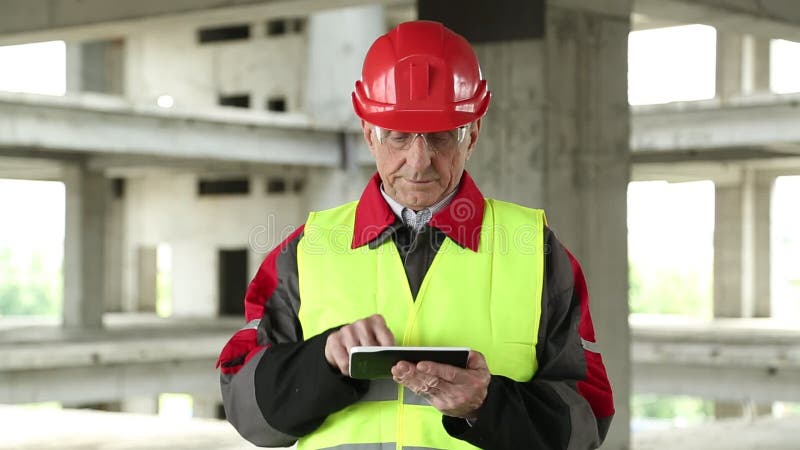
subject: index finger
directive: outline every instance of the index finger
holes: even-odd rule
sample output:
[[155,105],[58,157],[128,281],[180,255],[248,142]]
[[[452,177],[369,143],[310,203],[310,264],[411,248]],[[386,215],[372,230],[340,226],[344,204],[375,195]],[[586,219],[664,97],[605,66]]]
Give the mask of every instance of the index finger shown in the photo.
[[369,322],[371,330],[376,340],[380,346],[392,346],[396,343],[393,335],[386,324],[382,316],[378,315],[374,315]]
[[448,382],[453,383],[460,372],[464,370],[456,366],[429,361],[421,361],[416,365],[417,370],[426,374],[440,378]]

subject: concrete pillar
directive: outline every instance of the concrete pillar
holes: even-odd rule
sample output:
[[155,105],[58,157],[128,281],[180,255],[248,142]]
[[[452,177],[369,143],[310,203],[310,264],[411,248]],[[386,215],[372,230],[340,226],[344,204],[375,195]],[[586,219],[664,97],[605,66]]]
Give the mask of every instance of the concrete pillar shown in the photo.
[[113,195],[109,202],[106,217],[105,241],[106,269],[104,296],[106,312],[123,312],[123,257],[126,247],[124,191],[124,182],[117,180]]
[[384,7],[380,5],[368,5],[341,9],[326,10],[311,14],[308,23],[308,66],[305,93],[305,111],[319,122],[335,125],[342,125],[355,121],[350,96],[353,89],[355,80],[360,79],[362,63],[367,50],[375,39],[386,31]]
[[717,30],[716,74],[716,96],[720,101],[725,102],[742,94],[743,78],[743,36],[739,34]]
[[[714,317],[771,317],[770,280],[770,206],[774,176],[758,173],[751,169],[744,169],[738,182],[732,185],[716,185],[715,211],[713,287]],[[765,416],[771,413],[771,404],[755,404],[751,402],[717,401],[715,405],[715,417],[720,418]]]
[[760,36],[746,35],[743,37],[742,58],[742,92],[746,95],[751,94],[770,93],[770,39]]
[[102,328],[102,323],[105,268],[104,241],[104,232],[109,191],[109,181],[103,174],[90,170],[82,164],[65,164],[62,171],[66,194],[66,202],[64,264],[64,290],[63,325],[67,328]]
[[754,192],[752,197],[754,202],[752,207],[753,213],[752,243],[753,247],[752,252],[754,260],[752,271],[754,303],[754,317],[772,317],[771,298],[771,202],[776,176],[757,172],[753,178],[753,184],[751,188]]
[[493,102],[483,123],[481,140],[467,166],[486,195],[546,209],[549,223],[562,241],[581,262],[587,277],[597,338],[615,394],[616,416],[603,448],[626,450],[629,446],[630,394],[630,335],[628,325],[628,287],[626,202],[630,168],[629,143],[629,107],[627,101],[627,42],[630,25],[631,2],[609,1],[549,1],[546,8],[546,30],[543,38],[481,44],[476,46],[484,74],[493,93]]
[[137,249],[137,266],[138,294],[136,311],[145,312],[156,312],[157,290],[157,276],[158,272],[157,259],[157,247],[153,246],[142,246]]
[[717,30],[716,76],[716,96],[723,102],[744,95],[770,92],[770,40],[766,38]]
[[747,169],[742,172],[741,182],[733,185],[720,185],[716,186],[714,248],[714,306],[713,311],[715,317],[770,317],[770,212],[771,194],[774,178]]
[[80,42],[74,41],[66,41],[66,90],[67,94],[75,94],[81,92],[83,83],[81,74],[83,65],[82,62],[82,46]]

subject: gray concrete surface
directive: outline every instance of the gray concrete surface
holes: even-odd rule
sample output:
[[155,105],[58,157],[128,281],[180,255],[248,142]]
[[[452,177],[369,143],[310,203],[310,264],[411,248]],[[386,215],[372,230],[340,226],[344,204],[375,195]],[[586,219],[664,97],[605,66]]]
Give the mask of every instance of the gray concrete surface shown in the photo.
[[[50,410],[0,405],[0,420],[4,425],[0,438],[0,449],[31,450],[153,450],[168,449],[191,450],[229,450],[255,448],[237,434],[235,430],[225,421],[206,419],[171,419],[145,415],[77,410]],[[795,450],[800,447],[800,417],[773,418],[768,417],[751,420],[740,419],[720,421],[682,428],[634,433],[632,450]]]
[[225,421],[208,419],[170,419],[154,416],[81,410],[50,410],[0,405],[0,420],[3,424],[3,431],[0,435],[0,449],[31,450],[142,450],[146,449],[195,450],[229,450],[255,448],[246,441]]
[[767,417],[753,420],[733,419],[715,422],[691,427],[642,432],[633,435],[633,450],[672,450],[676,449],[689,450],[797,450],[800,446],[800,417],[773,418]]

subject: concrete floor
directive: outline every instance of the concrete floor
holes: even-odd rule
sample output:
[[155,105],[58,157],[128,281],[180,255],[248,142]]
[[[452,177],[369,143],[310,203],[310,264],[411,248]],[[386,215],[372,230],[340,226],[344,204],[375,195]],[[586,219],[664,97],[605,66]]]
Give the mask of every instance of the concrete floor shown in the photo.
[[206,419],[169,419],[153,416],[80,410],[50,410],[0,405],[0,421],[3,431],[0,435],[0,449],[31,450],[162,450],[230,450],[255,448],[241,437],[226,421]]
[[[254,448],[251,444],[242,439],[227,422],[207,419],[169,419],[152,416],[79,410],[50,410],[0,405],[0,421],[3,425],[3,431],[0,435],[0,449],[31,450],[190,450],[229,450]],[[795,450],[800,449],[800,417],[779,418],[764,418],[753,420],[728,420],[685,428],[642,432],[633,436],[633,450]]]
[[740,419],[730,419],[689,427],[664,430],[641,432],[633,435],[633,450],[671,450],[675,449],[690,450],[796,450],[800,449],[800,416],[779,418],[765,417],[752,420]]

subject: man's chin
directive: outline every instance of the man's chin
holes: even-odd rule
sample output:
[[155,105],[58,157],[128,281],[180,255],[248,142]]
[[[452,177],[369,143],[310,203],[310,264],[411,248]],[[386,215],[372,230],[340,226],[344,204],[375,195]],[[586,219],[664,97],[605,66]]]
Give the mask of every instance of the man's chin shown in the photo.
[[435,196],[431,195],[429,196],[425,196],[406,196],[403,200],[404,206],[410,207],[411,209],[418,210],[433,206],[436,202]]

